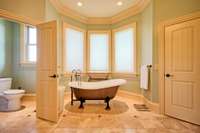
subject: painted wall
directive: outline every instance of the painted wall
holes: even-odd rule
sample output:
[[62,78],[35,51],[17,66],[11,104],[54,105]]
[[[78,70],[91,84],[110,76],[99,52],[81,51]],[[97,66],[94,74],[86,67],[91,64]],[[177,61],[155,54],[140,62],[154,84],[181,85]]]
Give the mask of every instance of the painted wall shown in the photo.
[[20,63],[20,24],[18,23],[13,23],[13,42],[12,46],[13,48],[12,54],[13,62],[12,68],[13,86],[15,88],[22,87],[22,89],[25,89],[27,93],[31,93],[35,92],[36,80],[36,70],[35,66],[25,66],[21,64]]
[[1,76],[6,77],[13,77],[12,88],[16,89],[15,88],[21,87],[26,90],[26,92],[30,93],[35,92],[35,76],[36,70],[35,72],[35,67],[25,67],[21,65],[20,64],[20,24],[13,22],[8,21],[3,19],[1,19],[0,22],[0,78]]
[[[141,32],[142,36],[141,43],[141,65],[151,65],[153,64],[152,60],[153,56],[152,48],[153,50],[153,2],[151,2],[141,14]],[[150,86],[148,90],[143,90],[142,93],[147,99],[152,100],[152,73],[154,70],[155,69],[151,68],[150,79]]]
[[45,5],[45,0],[0,0],[0,9],[8,10],[9,11],[17,14],[20,15],[29,17],[40,20],[44,20],[45,12],[44,13]]
[[141,14],[141,39],[142,37],[141,42],[141,65],[152,64],[152,57],[153,59],[152,55],[153,51],[152,53],[153,41],[153,2],[151,2],[147,7]]
[[0,19],[0,77],[10,77],[12,73],[12,39],[9,38],[12,37],[12,23],[4,20],[2,19]]

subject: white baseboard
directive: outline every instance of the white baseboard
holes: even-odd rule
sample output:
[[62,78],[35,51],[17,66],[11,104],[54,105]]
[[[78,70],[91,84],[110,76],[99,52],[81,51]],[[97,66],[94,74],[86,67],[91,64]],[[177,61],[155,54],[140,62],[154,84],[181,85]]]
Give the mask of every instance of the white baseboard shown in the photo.
[[25,93],[22,99],[23,100],[36,100],[36,94],[34,93]]
[[155,103],[149,100],[143,96],[143,103],[153,111],[153,112],[160,113],[159,108],[159,104],[157,103]]
[[36,97],[36,93],[25,93],[24,97],[25,96],[29,96]]
[[137,101],[143,102],[142,101],[142,95],[136,93],[130,92],[123,90],[118,90],[118,91],[117,95],[120,96],[125,97],[136,100]]

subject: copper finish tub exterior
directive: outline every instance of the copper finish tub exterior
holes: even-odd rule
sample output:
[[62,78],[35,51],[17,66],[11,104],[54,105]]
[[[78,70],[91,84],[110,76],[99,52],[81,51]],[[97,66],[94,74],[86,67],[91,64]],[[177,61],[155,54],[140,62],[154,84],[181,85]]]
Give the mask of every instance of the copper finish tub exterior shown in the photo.
[[[83,105],[83,104],[85,101],[86,100],[106,100],[104,101],[108,104],[107,105],[105,109],[108,110],[110,109],[109,102],[109,101],[115,97],[118,89],[120,85],[122,85],[126,83],[126,80],[120,79],[114,79],[110,80],[107,80],[99,82],[79,82],[70,82],[69,85],[71,88],[71,105],[73,105],[73,101],[80,101],[80,105],[79,108],[84,108]],[[75,95],[76,99],[73,99],[74,96],[72,95]]]
[[83,99],[86,100],[105,100],[108,96],[111,100],[112,99],[116,96],[117,91],[119,87],[120,86],[116,86],[112,87],[99,89],[86,89],[72,88],[75,96],[77,100]]

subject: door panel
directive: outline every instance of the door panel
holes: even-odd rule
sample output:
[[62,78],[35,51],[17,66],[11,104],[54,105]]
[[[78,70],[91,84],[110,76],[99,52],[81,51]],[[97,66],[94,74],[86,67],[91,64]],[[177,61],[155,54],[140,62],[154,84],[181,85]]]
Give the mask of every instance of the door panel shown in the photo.
[[37,68],[37,104],[36,109],[37,113],[37,117],[51,121],[57,122],[58,118],[58,89],[57,82],[58,84],[57,78],[54,78],[48,77],[57,74],[57,35],[56,30],[57,32],[56,24],[57,26],[56,21],[52,21],[54,22],[50,22],[38,25],[38,46],[37,51],[38,49]]
[[188,121],[193,123],[200,124],[200,114],[199,116],[200,108],[200,19],[196,19],[166,27],[165,30],[165,74],[170,74],[165,76],[165,114],[181,119]]

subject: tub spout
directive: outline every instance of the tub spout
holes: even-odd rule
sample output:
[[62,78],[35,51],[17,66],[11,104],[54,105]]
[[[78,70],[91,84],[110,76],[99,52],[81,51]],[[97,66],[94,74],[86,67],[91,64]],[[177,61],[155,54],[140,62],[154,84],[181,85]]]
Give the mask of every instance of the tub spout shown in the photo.
[[76,82],[77,80],[79,86],[81,82],[81,70],[79,69],[75,70],[77,69],[73,69],[72,71],[71,80],[72,83],[74,78]]

